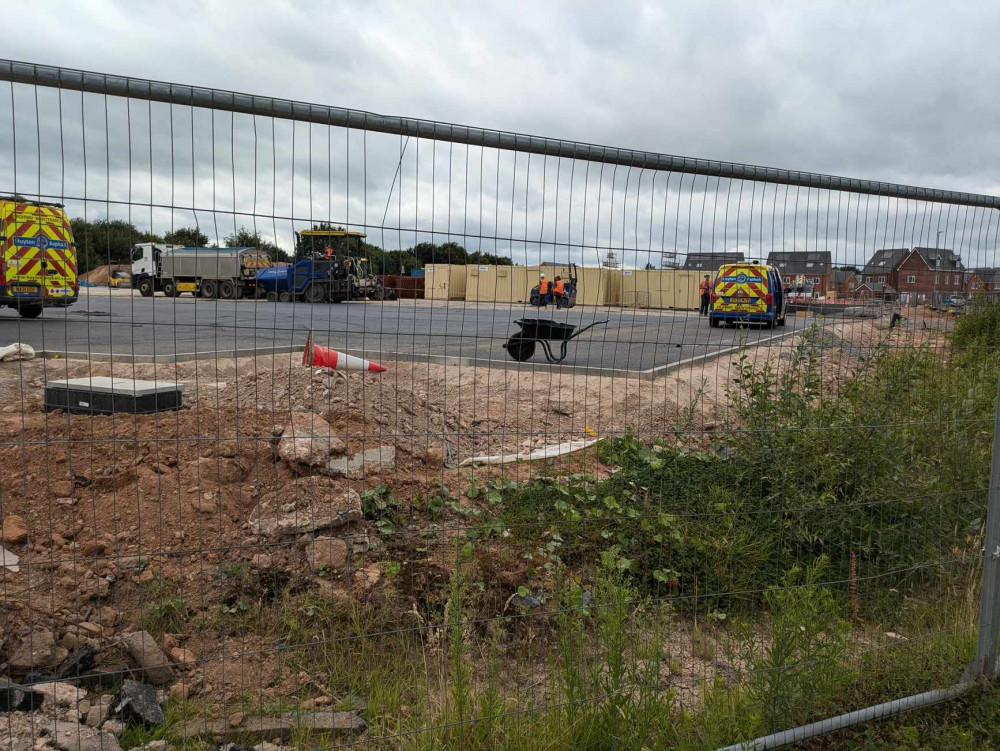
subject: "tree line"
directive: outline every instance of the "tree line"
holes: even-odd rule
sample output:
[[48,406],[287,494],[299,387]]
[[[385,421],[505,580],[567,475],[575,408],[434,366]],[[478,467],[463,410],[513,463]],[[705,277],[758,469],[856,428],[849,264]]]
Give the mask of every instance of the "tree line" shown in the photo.
[[[72,218],[71,225],[76,244],[79,272],[84,273],[102,264],[130,264],[132,245],[152,242],[187,246],[210,247],[216,244],[197,227],[183,227],[161,234],[141,230],[125,220],[102,220],[88,221],[82,218]],[[404,274],[434,263],[512,265],[510,257],[483,252],[470,252],[456,242],[437,243],[423,242],[403,250],[386,250],[365,240],[350,252],[368,258],[373,270],[382,274]],[[274,243],[266,240],[259,232],[243,227],[221,238],[222,247],[254,247],[266,251],[273,261],[292,262],[293,256]],[[301,256],[308,250],[301,238],[297,241],[296,254]],[[312,227],[317,230],[342,228],[320,223]]]

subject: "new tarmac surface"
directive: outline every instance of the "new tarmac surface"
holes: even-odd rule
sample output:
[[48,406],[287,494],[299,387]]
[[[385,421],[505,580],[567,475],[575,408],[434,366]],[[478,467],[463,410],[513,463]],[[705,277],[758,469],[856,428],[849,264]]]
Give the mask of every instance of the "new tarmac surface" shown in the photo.
[[[18,340],[48,354],[95,359],[173,360],[288,351],[302,347],[311,329],[317,343],[383,360],[426,360],[499,366],[515,364],[501,345],[518,330],[517,318],[547,318],[579,327],[608,319],[608,324],[596,326],[569,342],[563,367],[600,371],[654,372],[679,363],[725,353],[740,345],[771,341],[777,346],[781,338],[808,325],[808,319],[789,316],[787,327],[771,330],[756,326],[711,328],[706,319],[692,312],[582,307],[558,311],[551,307],[540,310],[521,305],[436,301],[356,302],[340,304],[270,303],[263,301],[215,301],[190,298],[142,297],[122,291],[84,290],[79,302],[66,309],[48,308],[39,320],[20,319],[12,309],[0,310],[0,345]],[[535,366],[546,364],[540,346],[529,362]]]

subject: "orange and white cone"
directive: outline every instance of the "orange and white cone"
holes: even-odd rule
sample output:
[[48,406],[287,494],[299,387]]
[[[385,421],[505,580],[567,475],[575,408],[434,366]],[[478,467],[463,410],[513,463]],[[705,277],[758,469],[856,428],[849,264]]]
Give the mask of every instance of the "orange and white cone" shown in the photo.
[[303,358],[303,365],[327,368],[340,371],[348,370],[374,372],[384,372],[388,369],[382,365],[372,361],[318,345],[312,342],[312,332],[310,332],[305,348]]

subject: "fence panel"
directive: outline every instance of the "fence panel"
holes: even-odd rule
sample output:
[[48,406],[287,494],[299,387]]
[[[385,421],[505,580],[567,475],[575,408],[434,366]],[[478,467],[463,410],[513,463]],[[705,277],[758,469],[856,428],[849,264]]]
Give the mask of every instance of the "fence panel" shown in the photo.
[[[773,747],[963,693],[978,674],[995,675],[996,519],[986,517],[996,399],[998,310],[990,303],[998,235],[997,198],[610,148],[114,76],[0,61],[0,304],[0,372],[0,516],[3,522],[0,671],[23,688],[0,695],[0,732],[10,738],[129,748],[160,738],[179,748],[278,740],[296,748],[666,748]],[[529,305],[541,273],[576,287],[575,305]],[[424,299],[392,299],[380,277],[423,267]],[[743,262],[677,269],[686,257],[740,252]],[[698,283],[710,274],[709,315],[699,315]],[[248,264],[245,246],[268,251],[267,269]]]

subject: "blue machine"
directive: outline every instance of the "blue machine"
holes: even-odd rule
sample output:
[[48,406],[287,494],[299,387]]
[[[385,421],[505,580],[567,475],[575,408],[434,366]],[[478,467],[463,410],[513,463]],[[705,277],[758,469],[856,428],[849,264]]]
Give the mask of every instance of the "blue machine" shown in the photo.
[[291,265],[277,266],[261,269],[256,276],[260,296],[265,296],[270,301],[288,302],[294,300],[302,300],[315,303],[328,302],[340,303],[349,299],[350,283],[340,264],[335,261],[327,259],[303,258]]

